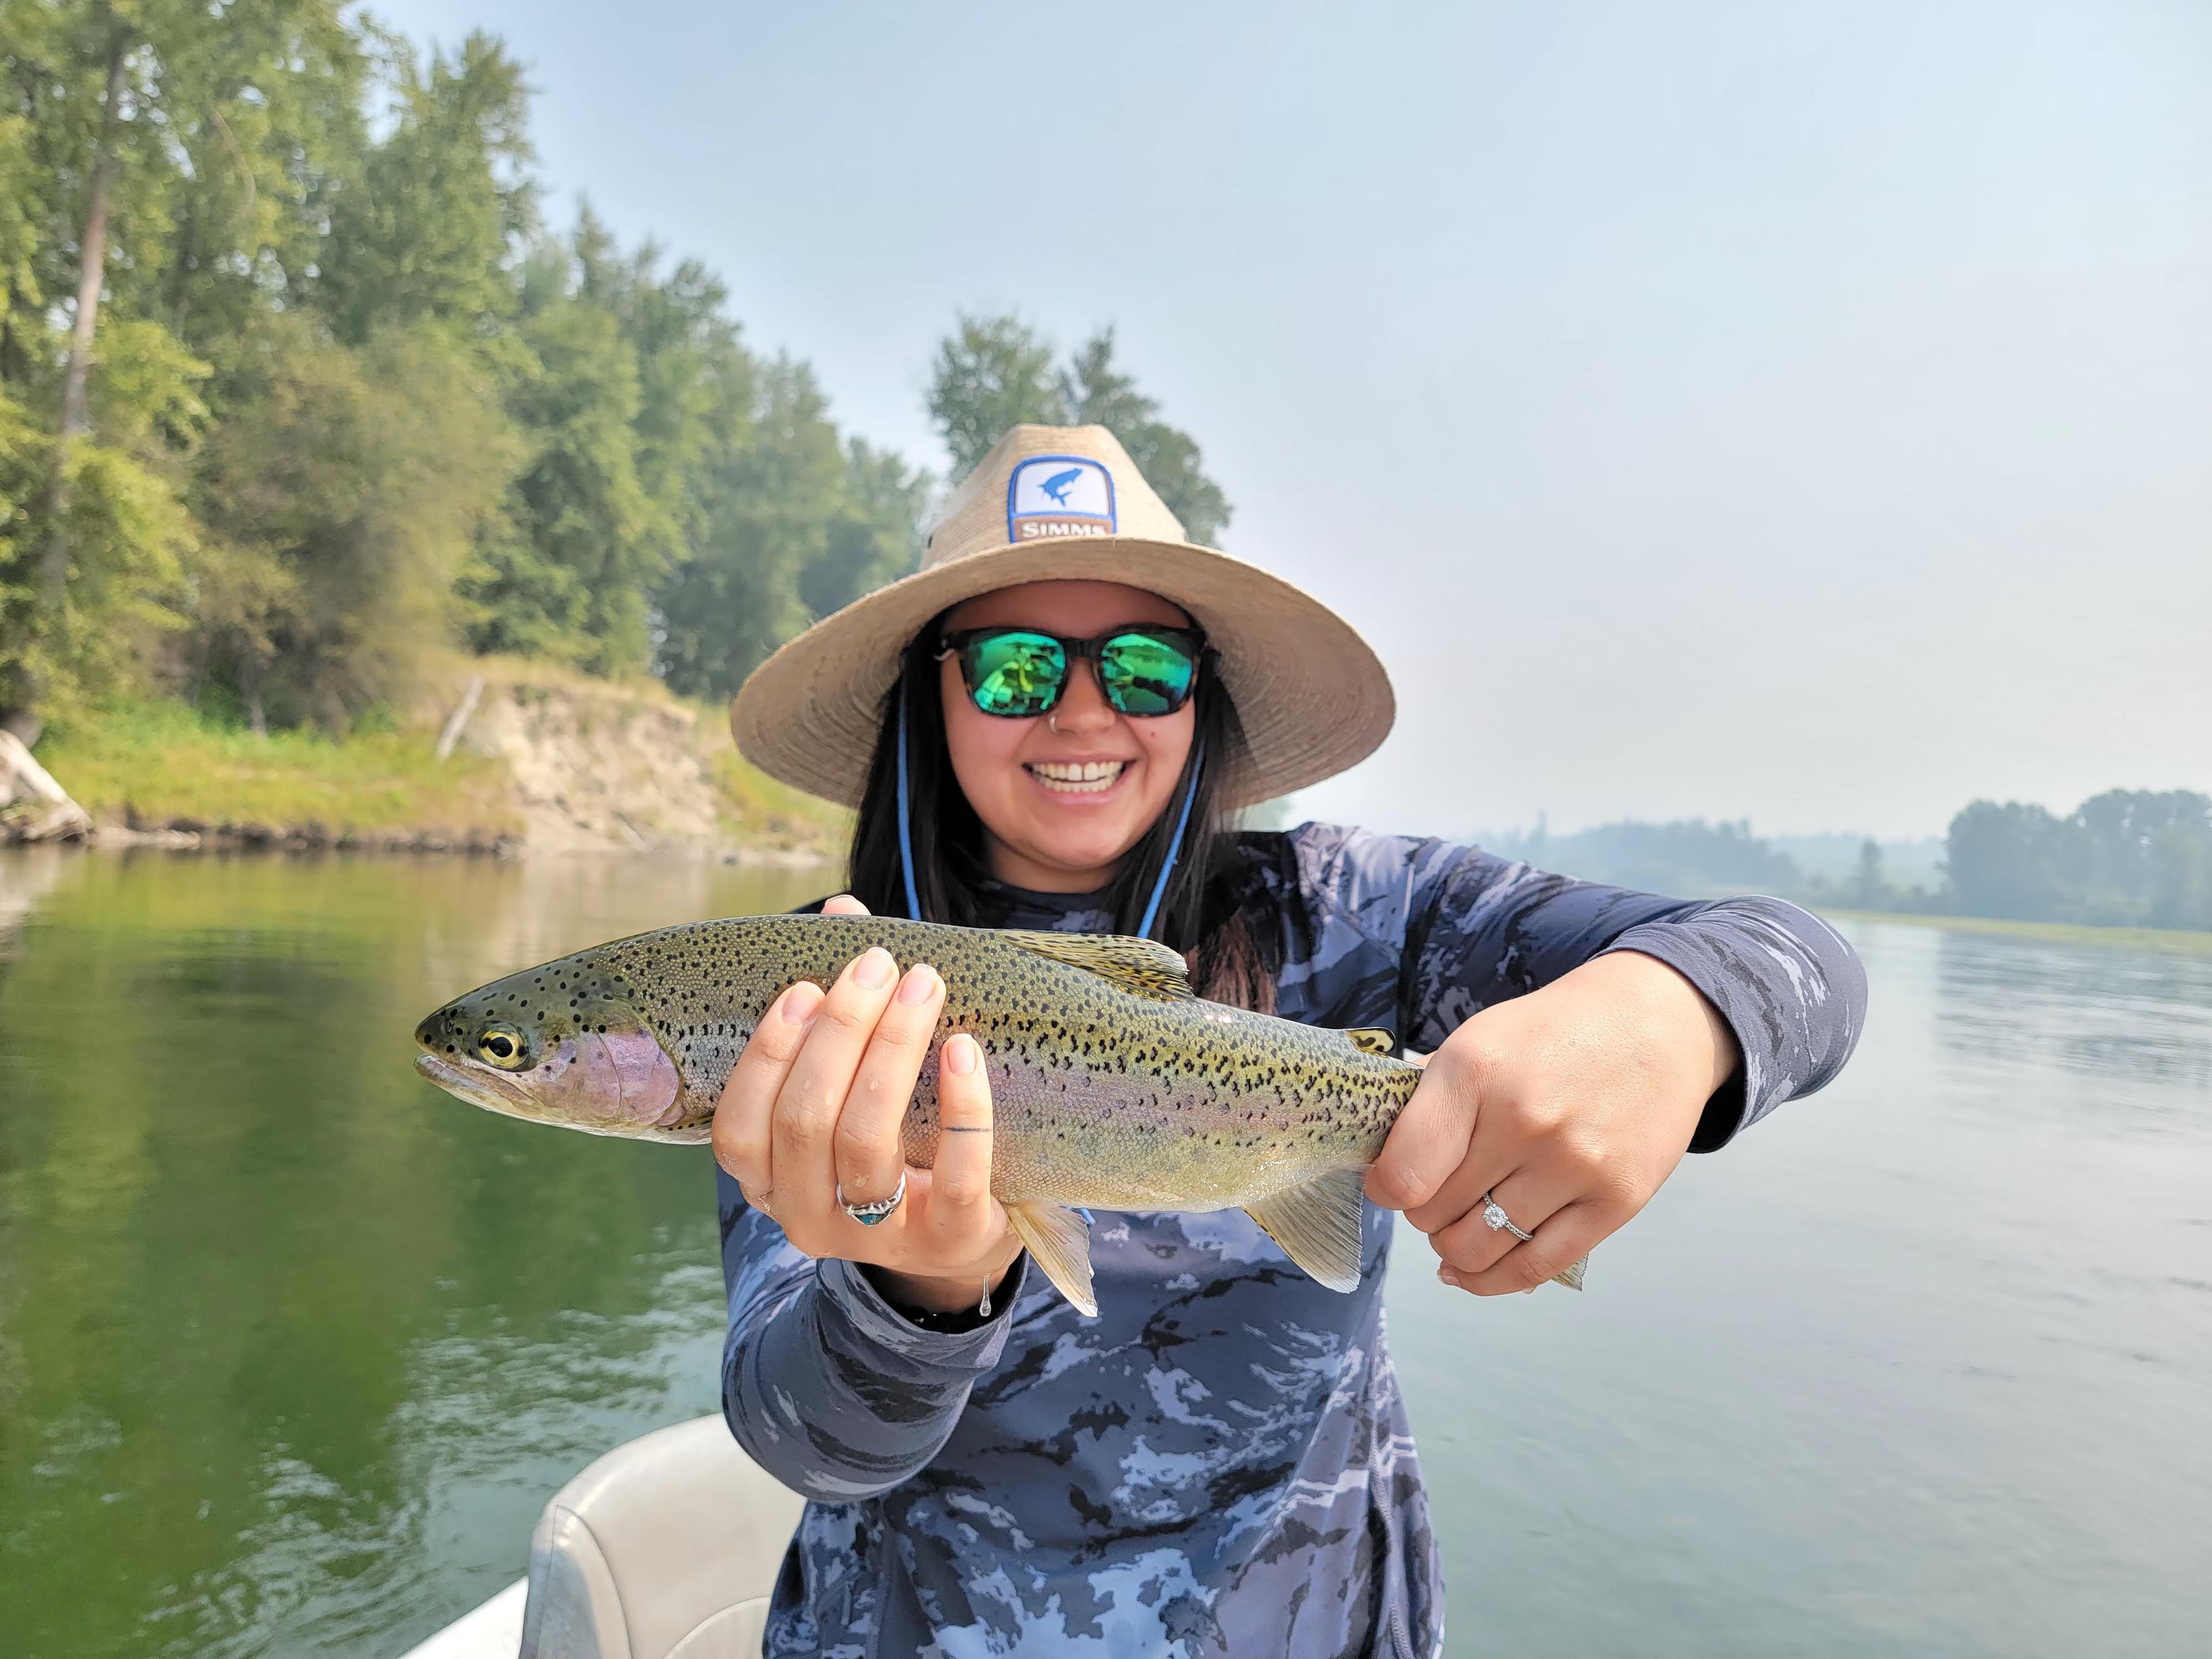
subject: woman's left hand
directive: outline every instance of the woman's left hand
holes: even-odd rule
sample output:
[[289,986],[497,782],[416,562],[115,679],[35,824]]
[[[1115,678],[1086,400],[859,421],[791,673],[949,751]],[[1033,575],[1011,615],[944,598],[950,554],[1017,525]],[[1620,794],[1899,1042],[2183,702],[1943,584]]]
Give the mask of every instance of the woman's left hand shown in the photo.
[[[1685,1154],[1708,1098],[1732,1076],[1741,1060],[1733,1033],[1713,1006],[1682,975],[1654,957],[1623,950],[1598,957],[1542,988],[1485,1009],[1466,1020],[1436,1051],[1368,1178],[1367,1191],[1378,1205],[1403,1211],[1440,1256],[1439,1279],[1480,1296],[1534,1289],[1577,1261],[1641,1210]],[[1524,1243],[1482,1219],[1486,1193],[1532,1240]]]

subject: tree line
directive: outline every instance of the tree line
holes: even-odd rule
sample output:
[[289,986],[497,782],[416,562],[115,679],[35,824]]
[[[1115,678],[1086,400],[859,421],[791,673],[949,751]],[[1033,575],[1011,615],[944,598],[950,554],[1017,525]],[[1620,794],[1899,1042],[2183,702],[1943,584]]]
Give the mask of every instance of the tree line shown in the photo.
[[2154,792],[2114,790],[2094,796],[2063,818],[2039,805],[1978,800],[1954,817],[1948,836],[1948,896],[1962,914],[2022,920],[2212,930],[2212,798],[2190,791]]
[[1790,854],[1753,834],[1747,822],[1617,823],[1559,836],[1544,830],[1488,838],[1494,849],[1547,867],[1632,887],[1693,896],[1753,889],[1841,908],[2099,925],[2212,930],[2212,797],[2185,790],[2161,792],[2114,790],[2094,796],[2063,817],[2036,805],[1976,800],[1955,815],[1948,826],[1940,885],[1902,887],[1889,879],[1880,844],[1868,838],[1849,873],[1808,875]]
[[[88,717],[109,697],[167,693],[255,727],[312,723],[340,733],[403,695],[428,644],[518,653],[606,676],[651,671],[688,696],[726,696],[760,659],[814,619],[911,568],[936,480],[902,457],[840,431],[808,364],[750,346],[713,271],[647,244],[626,248],[586,207],[564,228],[547,224],[528,136],[528,92],[516,60],[490,36],[431,53],[325,0],[0,0],[0,722],[33,740],[44,720]],[[1151,466],[1194,531],[1217,535],[1229,512],[1192,442],[1116,367],[1109,329],[1055,368],[1052,345],[1014,316],[961,318],[937,361],[929,406],[960,471],[1013,419],[1103,420]]]

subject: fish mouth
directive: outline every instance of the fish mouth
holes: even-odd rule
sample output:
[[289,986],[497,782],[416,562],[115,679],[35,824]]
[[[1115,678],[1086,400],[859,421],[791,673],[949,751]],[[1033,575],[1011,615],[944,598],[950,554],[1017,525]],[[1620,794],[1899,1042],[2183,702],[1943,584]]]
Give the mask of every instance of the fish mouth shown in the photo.
[[427,1051],[417,1054],[414,1069],[433,1083],[465,1102],[503,1115],[537,1116],[535,1103],[520,1085],[502,1074],[456,1066]]

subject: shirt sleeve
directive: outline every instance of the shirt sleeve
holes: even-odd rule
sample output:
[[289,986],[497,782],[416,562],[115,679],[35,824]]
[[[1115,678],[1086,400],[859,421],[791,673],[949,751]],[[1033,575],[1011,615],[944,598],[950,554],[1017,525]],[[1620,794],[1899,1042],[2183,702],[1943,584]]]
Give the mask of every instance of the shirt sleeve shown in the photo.
[[748,1206],[734,1180],[716,1170],[729,1323],[723,1355],[722,1390],[725,1419],[743,1449],[787,1486],[817,1502],[847,1502],[886,1492],[930,1463],[952,1432],[975,1382],[999,1364],[1027,1267],[1026,1255],[1000,1292],[993,1316],[972,1330],[947,1334],[920,1328],[886,1302],[855,1263],[809,1258],[792,1245],[772,1218]]
[[1713,1151],[1785,1100],[1820,1089],[1838,1073],[1858,1042],[1866,1006],[1865,973],[1850,945],[1812,913],[1776,897],[1745,896],[1709,901],[1676,900],[1553,874],[1466,846],[1312,827],[1300,848],[1303,882],[1322,905],[1318,932],[1343,931],[1350,941],[1340,971],[1395,970],[1401,1040],[1415,1049],[1432,1049],[1479,1009],[1540,988],[1604,952],[1627,950],[1650,955],[1680,971],[1715,1006],[1735,1036],[1743,1060],[1736,1076],[1709,1101],[1691,1150]]

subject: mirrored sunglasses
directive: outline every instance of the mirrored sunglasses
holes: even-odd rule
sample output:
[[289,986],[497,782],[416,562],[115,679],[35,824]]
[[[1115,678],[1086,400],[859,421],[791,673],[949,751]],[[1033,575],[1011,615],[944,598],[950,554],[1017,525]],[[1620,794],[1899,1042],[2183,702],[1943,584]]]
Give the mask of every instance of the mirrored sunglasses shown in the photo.
[[1206,647],[1203,636],[1194,630],[1136,624],[1094,639],[1069,639],[1037,629],[1000,627],[965,630],[944,635],[939,653],[956,656],[969,696],[981,713],[1000,718],[1031,718],[1048,714],[1060,701],[1077,659],[1095,660],[1099,683],[1108,704],[1122,714],[1146,719],[1176,713],[1188,701]]

